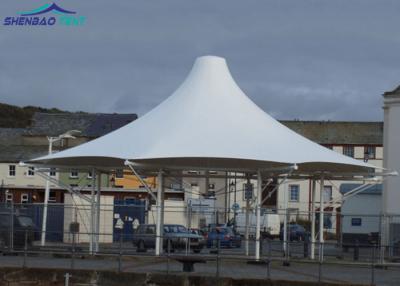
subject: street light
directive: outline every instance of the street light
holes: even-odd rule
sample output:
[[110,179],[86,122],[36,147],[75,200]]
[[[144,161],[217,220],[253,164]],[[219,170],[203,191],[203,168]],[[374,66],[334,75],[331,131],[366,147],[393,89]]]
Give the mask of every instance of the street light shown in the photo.
[[[46,179],[45,194],[44,203],[43,214],[42,223],[41,242],[41,246],[45,246],[45,242],[47,223],[47,216],[48,204],[50,188],[50,183],[47,177]],[[82,132],[78,130],[70,130],[56,137],[47,137],[47,138],[49,142],[48,154],[51,155],[53,151],[52,149],[53,145],[53,143],[60,141],[64,139],[74,139],[77,137],[73,136]],[[49,171],[48,176],[50,176],[50,172]]]

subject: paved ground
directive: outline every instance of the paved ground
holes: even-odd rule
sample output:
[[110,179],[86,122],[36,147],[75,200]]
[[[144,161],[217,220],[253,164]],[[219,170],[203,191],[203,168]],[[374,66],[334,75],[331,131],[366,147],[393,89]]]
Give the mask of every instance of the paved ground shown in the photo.
[[[72,267],[76,269],[113,270],[117,271],[119,266],[118,259],[111,257],[104,257],[95,259],[91,258],[76,258],[72,260],[69,258],[56,258],[49,256],[28,256],[26,259],[26,266],[30,268],[57,268],[68,269]],[[368,285],[371,283],[372,269],[370,266],[356,266],[335,264],[323,265],[321,269],[322,281],[339,282],[348,282],[359,283]],[[166,258],[158,258],[147,256],[136,256],[122,258],[121,270],[128,272],[167,272],[167,268],[172,273],[176,273],[181,272],[182,268],[181,264],[171,259],[168,263]],[[318,281],[319,271],[319,264],[301,263],[291,262],[291,266],[283,266],[281,261],[275,261],[271,264],[270,271],[270,279],[277,279],[311,281]],[[230,258],[222,258],[220,262],[220,276],[239,278],[258,278],[263,279],[268,277],[267,265],[249,265],[244,259],[239,260]],[[383,286],[396,286],[400,284],[400,268],[389,267],[388,269],[374,269],[374,274],[376,285]],[[215,260],[202,264],[195,264],[195,273],[204,275],[213,276],[217,275],[217,265]],[[24,262],[24,256],[0,256],[0,266],[5,266],[22,267]]]

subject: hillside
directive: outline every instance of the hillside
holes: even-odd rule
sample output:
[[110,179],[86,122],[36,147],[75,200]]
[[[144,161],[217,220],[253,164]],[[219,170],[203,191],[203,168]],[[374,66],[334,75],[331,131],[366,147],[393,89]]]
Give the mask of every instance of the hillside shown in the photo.
[[68,113],[68,112],[60,110],[56,108],[47,109],[47,108],[38,107],[34,106],[30,106],[20,107],[2,103],[0,103],[0,128],[24,128],[29,126],[31,122],[32,117],[35,112],[54,113]]

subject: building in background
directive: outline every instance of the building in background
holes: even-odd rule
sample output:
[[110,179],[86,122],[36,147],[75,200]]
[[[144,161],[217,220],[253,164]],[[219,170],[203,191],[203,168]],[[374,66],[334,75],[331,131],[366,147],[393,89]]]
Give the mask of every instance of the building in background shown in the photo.
[[[22,161],[42,156],[47,154],[49,144],[48,137],[56,137],[70,130],[80,130],[75,139],[63,139],[53,144],[53,152],[57,152],[89,141],[119,128],[137,119],[137,114],[98,114],[76,113],[35,113],[30,126],[26,128],[0,128],[0,176],[1,200],[19,203],[44,202],[44,191],[46,180],[39,176],[34,168],[18,165]],[[91,188],[92,181],[90,172],[79,170],[64,170],[60,172],[55,170],[49,173],[52,178],[60,181],[63,186],[70,186],[76,188]],[[66,189],[51,182],[50,187],[50,202],[63,202]],[[104,187],[111,187],[111,175],[103,175],[101,182]]]

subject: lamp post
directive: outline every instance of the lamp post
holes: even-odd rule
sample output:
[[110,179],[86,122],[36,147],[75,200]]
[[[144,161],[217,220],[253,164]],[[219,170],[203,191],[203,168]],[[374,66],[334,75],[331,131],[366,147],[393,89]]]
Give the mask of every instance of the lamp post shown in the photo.
[[[42,223],[41,242],[41,246],[45,246],[47,222],[47,218],[48,204],[50,188],[50,183],[48,179],[46,179],[45,192],[44,204],[43,213]],[[63,140],[61,139],[75,139],[74,134],[77,134],[81,132],[78,130],[70,130],[56,137],[47,137],[47,138],[49,142],[48,154],[51,155],[53,150],[52,151],[53,143]],[[50,176],[50,172],[49,171],[48,176]]]

